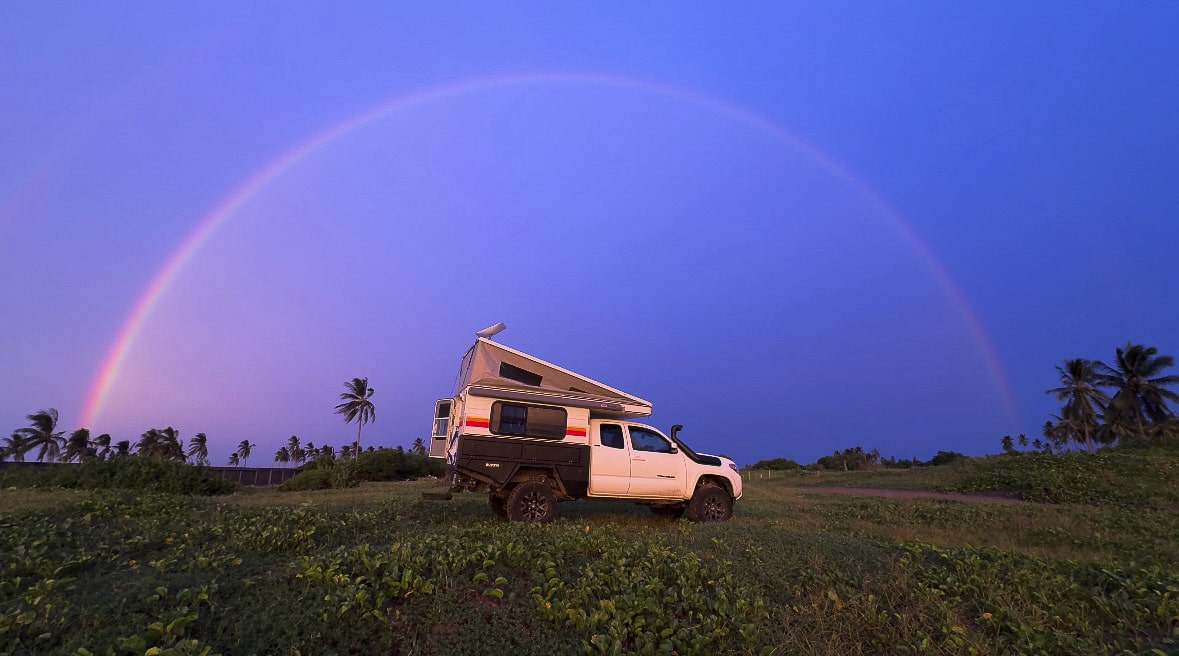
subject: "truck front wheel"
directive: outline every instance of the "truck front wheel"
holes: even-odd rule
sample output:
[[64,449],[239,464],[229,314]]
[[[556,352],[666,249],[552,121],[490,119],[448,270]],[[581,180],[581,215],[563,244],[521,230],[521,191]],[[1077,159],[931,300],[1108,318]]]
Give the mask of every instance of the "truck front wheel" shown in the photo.
[[696,489],[689,503],[688,509],[690,520],[697,522],[713,522],[726,521],[731,517],[733,509],[733,499],[723,488],[713,485],[706,484]]
[[521,483],[514,488],[508,496],[506,504],[507,514],[510,520],[515,521],[542,523],[554,520],[557,515],[557,499],[551,487],[547,484],[533,481]]

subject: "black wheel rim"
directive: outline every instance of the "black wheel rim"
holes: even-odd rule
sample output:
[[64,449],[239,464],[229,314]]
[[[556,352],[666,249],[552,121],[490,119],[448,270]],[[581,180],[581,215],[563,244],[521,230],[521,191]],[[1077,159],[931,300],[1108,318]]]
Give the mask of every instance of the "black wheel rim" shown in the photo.
[[701,516],[706,521],[722,521],[726,518],[727,512],[726,506],[723,499],[717,493],[713,493],[705,496],[703,500]]
[[542,521],[548,517],[550,510],[550,502],[546,495],[539,491],[530,491],[523,495],[520,502],[520,513],[524,520],[533,522]]

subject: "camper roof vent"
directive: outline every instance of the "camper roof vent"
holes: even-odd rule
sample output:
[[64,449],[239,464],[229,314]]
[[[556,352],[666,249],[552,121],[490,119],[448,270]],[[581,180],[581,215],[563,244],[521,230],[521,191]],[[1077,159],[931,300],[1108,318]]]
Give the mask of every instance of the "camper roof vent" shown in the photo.
[[502,321],[477,332],[476,335],[479,338],[484,338],[489,339],[506,329],[506,326]]

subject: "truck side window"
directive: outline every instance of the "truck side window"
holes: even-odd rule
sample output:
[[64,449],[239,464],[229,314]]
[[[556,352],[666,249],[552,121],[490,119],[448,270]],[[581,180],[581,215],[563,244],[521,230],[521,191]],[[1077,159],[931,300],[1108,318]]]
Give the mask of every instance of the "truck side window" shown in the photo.
[[497,401],[492,404],[489,426],[491,433],[499,435],[510,435],[559,440],[565,439],[567,427],[567,413],[564,408],[521,404]]
[[671,453],[671,446],[669,442],[660,435],[649,430],[633,426],[630,426],[630,433],[632,448],[637,451],[667,453]]
[[604,424],[600,426],[600,440],[602,445],[612,448],[623,449],[625,445],[621,425]]

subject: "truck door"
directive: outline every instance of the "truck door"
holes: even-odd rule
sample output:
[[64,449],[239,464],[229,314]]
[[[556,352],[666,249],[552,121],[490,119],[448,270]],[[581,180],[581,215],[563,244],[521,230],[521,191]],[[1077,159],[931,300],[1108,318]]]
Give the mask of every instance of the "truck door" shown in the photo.
[[591,448],[589,486],[588,493],[592,496],[626,496],[629,492],[631,480],[631,463],[629,450],[627,449],[622,425],[610,423],[591,424]]
[[433,424],[429,448],[429,456],[436,458],[445,458],[447,453],[447,440],[451,421],[452,399],[443,399],[436,401]]
[[684,456],[676,451],[669,440],[654,430],[642,426],[628,425],[631,451],[631,480],[629,496],[648,498],[683,498],[685,487],[686,466]]

